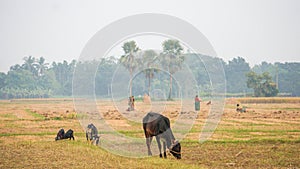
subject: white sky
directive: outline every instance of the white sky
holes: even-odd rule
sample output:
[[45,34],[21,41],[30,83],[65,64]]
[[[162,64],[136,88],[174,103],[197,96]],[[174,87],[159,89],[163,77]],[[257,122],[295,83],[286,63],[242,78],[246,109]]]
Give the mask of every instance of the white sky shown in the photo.
[[[47,62],[67,60],[78,59],[81,51],[89,39],[98,31],[105,26],[121,18],[135,14],[146,13],[157,13],[168,14],[182,19],[190,23],[206,36],[213,46],[218,55],[226,61],[238,56],[242,56],[248,62],[252,65],[265,61],[273,63],[278,61],[285,62],[300,61],[300,1],[296,0],[235,0],[201,1],[182,0],[178,1],[172,0],[153,0],[149,1],[133,0],[120,1],[114,0],[100,1],[80,0],[0,0],[0,72],[5,72],[9,70],[9,67],[17,63],[23,63],[22,58],[30,55],[34,57],[38,57],[43,56]],[[142,42],[136,41],[141,48],[160,48],[160,44],[149,42]]]

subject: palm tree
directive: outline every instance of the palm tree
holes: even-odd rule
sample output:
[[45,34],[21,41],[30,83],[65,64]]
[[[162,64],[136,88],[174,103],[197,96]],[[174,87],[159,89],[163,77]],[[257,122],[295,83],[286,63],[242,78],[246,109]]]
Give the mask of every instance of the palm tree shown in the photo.
[[155,62],[158,57],[158,54],[153,50],[148,50],[144,51],[142,59],[143,67],[146,68],[143,72],[145,75],[145,76],[148,80],[148,95],[150,95],[151,85],[151,80],[154,76],[155,73],[158,72],[158,69],[154,68],[151,68],[156,64]]
[[45,59],[42,57],[40,57],[40,58],[36,60],[36,62],[35,66],[37,70],[38,76],[43,76],[45,72],[48,67],[49,63],[45,63]]
[[171,99],[172,91],[172,75],[176,72],[180,70],[182,65],[184,61],[184,57],[182,54],[183,48],[180,44],[178,40],[170,39],[165,41],[164,41],[162,45],[163,47],[163,53],[161,54],[162,62],[162,66],[169,72],[170,76],[170,89],[168,99]]
[[35,73],[36,69],[35,71],[35,64],[34,66],[35,60],[35,58],[31,56],[27,57],[24,57],[23,60],[25,61],[23,65],[22,66],[25,70],[29,70],[31,73]]
[[128,41],[130,42],[125,42],[122,47],[124,51],[125,54],[120,58],[120,62],[125,68],[129,70],[130,76],[130,89],[129,93],[131,97],[132,95],[132,83],[133,73],[138,66],[138,63],[136,57],[136,53],[140,50],[136,44],[136,42],[134,41]]

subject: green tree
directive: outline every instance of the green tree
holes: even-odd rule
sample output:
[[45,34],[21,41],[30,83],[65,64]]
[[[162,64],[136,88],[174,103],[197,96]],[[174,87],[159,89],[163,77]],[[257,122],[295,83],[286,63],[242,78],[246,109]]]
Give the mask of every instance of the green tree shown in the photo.
[[36,74],[35,62],[35,58],[31,56],[27,57],[25,57],[23,58],[24,62],[24,64],[22,66],[23,69],[27,70],[32,73],[35,74]]
[[247,81],[246,72],[247,74],[250,70],[250,68],[249,63],[246,62],[244,58],[240,57],[236,57],[238,58],[234,58],[226,64],[224,68],[225,68],[226,82],[227,91],[231,93],[236,93],[243,92],[247,90],[246,81]]
[[19,88],[34,89],[36,85],[36,82],[34,77],[32,73],[28,70],[21,70],[19,71],[9,71],[7,75],[6,82],[5,80],[6,86],[8,86],[10,88]]
[[24,62],[21,66],[18,64],[11,66],[9,71],[8,71],[7,75],[0,73],[0,98],[14,98],[49,97],[53,94],[66,96],[72,94],[72,86],[73,72],[75,65],[75,59],[71,63],[65,62],[56,64],[55,61],[49,69],[48,64],[43,57],[36,59],[31,56],[23,58]]
[[54,72],[56,79],[60,86],[58,90],[54,92],[55,94],[64,95],[68,95],[68,96],[72,94],[72,85],[73,73],[76,63],[76,61],[74,60],[70,63],[64,60],[63,63],[58,63],[54,62],[53,61],[51,70]]
[[37,70],[37,75],[39,76],[43,76],[45,72],[48,68],[49,63],[45,63],[45,59],[42,57],[40,57],[40,58],[36,60],[35,66]]
[[276,71],[276,68],[273,64],[265,62],[264,60],[263,63],[262,61],[259,65],[255,65],[252,69],[253,71],[259,74],[262,74],[264,72],[268,72],[272,75],[275,75]]
[[[97,72],[96,77],[95,75],[95,70],[96,72],[98,65],[99,67],[99,61],[95,60],[87,60],[85,61],[79,61],[76,65],[76,70],[75,75],[73,79],[73,87],[71,86],[72,85],[72,81],[69,82],[65,84],[66,85],[62,88],[65,90],[67,89],[67,91],[64,91],[64,93],[73,91],[70,89],[72,89],[76,92],[75,93],[73,92],[73,95],[78,96],[82,96],[80,95],[87,96],[91,96],[95,94],[95,92],[98,93],[97,90],[94,85],[98,85],[99,77]],[[70,87],[72,87],[73,88],[69,88]],[[102,87],[104,86],[99,86]]]
[[111,93],[111,86],[112,80],[114,73],[118,66],[118,59],[112,56],[107,58],[102,58],[99,63],[97,68],[97,72],[95,76],[95,91],[98,97],[108,97]]
[[250,88],[252,88],[254,91],[254,96],[259,97],[267,97],[276,96],[278,93],[278,88],[277,90],[276,85],[272,80],[272,78],[268,72],[264,72],[263,74],[259,75],[252,71],[251,71],[246,75],[248,78],[247,83],[247,87]]
[[262,63],[253,67],[252,70],[257,73],[260,74],[263,72],[269,72],[272,77],[274,82],[276,82],[277,87],[281,94],[285,95],[300,96],[300,63],[298,62],[289,62],[281,63],[277,62],[273,64],[272,63],[262,62]]
[[[223,65],[227,64],[222,60],[222,59],[205,55],[194,53],[187,53],[189,54],[185,54],[185,61],[184,61],[188,66],[189,64],[189,68],[193,74],[197,83],[192,85],[196,88],[200,92],[202,96],[206,96],[210,94],[212,89],[211,86],[211,80],[212,78],[219,79],[223,79],[223,77],[222,73],[219,68],[219,62]],[[208,72],[207,65],[210,65],[211,68],[216,68],[214,69],[210,69],[209,73],[213,74],[213,76],[209,76]],[[215,86],[219,87],[223,86],[217,85]]]
[[169,94],[168,99],[171,99],[172,95],[172,78],[173,74],[180,70],[184,61],[184,55],[182,55],[183,48],[180,44],[178,40],[170,39],[165,41],[164,41],[162,45],[163,47],[163,52],[161,56],[162,62],[161,62],[163,67],[169,72],[170,78],[170,83]]
[[274,81],[278,82],[278,87],[279,91],[287,94],[291,94],[293,96],[300,96],[300,63],[292,62],[289,63],[285,62],[287,63],[275,63],[275,68],[276,66],[277,70],[274,76],[276,80]]
[[5,85],[6,74],[2,72],[0,72],[0,89],[4,87]]
[[11,66],[4,80],[4,86],[1,87],[1,98],[20,98],[45,97],[49,97],[50,95],[53,82],[53,78],[51,78],[45,73],[49,70],[46,65],[45,60],[43,57],[37,60],[34,57],[31,56],[23,58],[24,62],[21,67],[18,63],[17,65]]
[[129,94],[131,97],[132,93],[132,83],[133,73],[138,67],[138,61],[136,57],[136,53],[140,50],[137,45],[135,41],[128,41],[130,42],[125,42],[122,47],[124,51],[125,54],[121,56],[120,61],[121,64],[129,71],[130,75],[130,88]]
[[159,71],[157,70],[159,69],[153,68],[153,66],[155,67],[157,56],[158,58],[158,54],[153,50],[145,50],[143,54],[142,63],[141,63],[144,68],[147,68],[143,70],[143,74],[144,73],[146,78],[148,81],[148,95],[150,95],[151,85],[151,79],[153,79],[155,73]]
[[15,71],[23,69],[22,68],[22,66],[18,64],[15,65],[10,67],[10,71]]

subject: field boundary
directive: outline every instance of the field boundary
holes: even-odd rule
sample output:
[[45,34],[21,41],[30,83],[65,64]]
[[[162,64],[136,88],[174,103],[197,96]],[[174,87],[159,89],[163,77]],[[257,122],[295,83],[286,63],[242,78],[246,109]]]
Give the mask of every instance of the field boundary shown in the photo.
[[[239,102],[245,104],[245,103],[250,104],[256,103],[257,104],[264,104],[286,103],[292,103],[290,104],[300,103],[300,97],[256,97],[258,98],[252,97],[248,97],[250,98],[234,98]],[[226,99],[228,100],[232,99],[230,98]]]

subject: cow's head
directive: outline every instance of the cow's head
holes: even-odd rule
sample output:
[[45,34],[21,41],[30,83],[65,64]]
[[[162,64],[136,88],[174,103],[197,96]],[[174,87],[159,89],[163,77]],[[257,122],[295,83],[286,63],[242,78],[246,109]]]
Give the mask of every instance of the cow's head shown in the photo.
[[93,128],[94,125],[91,123],[92,124],[88,124],[87,128],[89,129]]
[[56,138],[55,136],[55,141],[60,140],[63,138],[61,136],[57,136]]
[[171,147],[170,148],[170,153],[175,157],[178,159],[181,159],[181,146],[179,142],[178,141],[174,141]]
[[55,141],[60,140],[64,138],[64,135],[62,133],[58,133],[57,136],[56,138],[55,136]]

